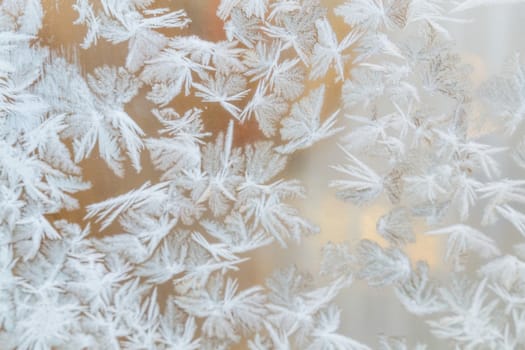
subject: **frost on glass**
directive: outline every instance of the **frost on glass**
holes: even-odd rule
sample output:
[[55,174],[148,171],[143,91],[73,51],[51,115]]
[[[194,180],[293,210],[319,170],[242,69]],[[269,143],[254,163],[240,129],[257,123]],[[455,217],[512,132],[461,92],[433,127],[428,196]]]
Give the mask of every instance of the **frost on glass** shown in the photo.
[[[511,51],[505,69],[475,87],[472,69],[461,54],[450,26],[477,26],[469,17],[470,10],[503,4],[519,7],[519,1],[450,0],[226,0],[205,2],[137,0],[64,1],[6,0],[0,4],[0,349],[405,349],[525,349],[525,211],[525,137],[525,60]],[[362,237],[330,236],[305,209],[312,189],[301,175],[289,170],[322,147],[324,154],[308,172],[327,168],[331,176],[316,183],[326,195],[337,199],[341,205],[363,214],[369,207],[380,208],[371,229]],[[416,318],[419,329],[411,333],[407,315],[398,317],[406,332],[385,332],[385,325],[347,307],[378,293],[386,296],[380,301]],[[289,255],[298,262],[312,253],[303,245],[314,235],[340,238],[319,248],[320,260],[313,272],[293,264],[273,264],[267,260]],[[429,254],[439,255],[438,263],[414,256],[413,246],[429,237],[436,240]],[[254,277],[253,261],[276,269]],[[481,134],[475,130],[481,113],[491,126]],[[349,329],[363,318],[369,334]],[[323,219],[339,222],[342,218],[328,214]]]

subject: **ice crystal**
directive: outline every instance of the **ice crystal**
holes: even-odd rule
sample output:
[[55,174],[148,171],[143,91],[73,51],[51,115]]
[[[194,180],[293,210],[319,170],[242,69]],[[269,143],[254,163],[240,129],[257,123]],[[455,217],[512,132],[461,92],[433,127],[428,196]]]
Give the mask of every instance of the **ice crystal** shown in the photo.
[[[519,53],[512,55],[504,72],[482,83],[477,91],[470,82],[471,71],[456,47],[449,22],[474,26],[461,17],[471,9],[504,3],[517,5],[521,0],[340,0],[226,0],[204,3],[220,26],[210,31],[189,2],[142,0],[81,0],[51,3],[37,0],[6,0],[0,3],[0,349],[29,349],[301,349],[520,349],[525,347],[525,247],[519,240],[525,236],[525,182],[516,170],[525,168],[525,72]],[[331,242],[324,245],[318,277],[295,266],[283,267],[249,285],[238,275],[264,246],[282,252],[321,230],[298,209],[311,189],[289,172],[313,150],[325,147],[333,179],[318,186],[335,187],[337,196],[368,219],[376,220],[374,230],[358,241]],[[377,344],[346,326],[345,298],[355,280],[361,280],[356,288],[376,288],[397,298],[396,304],[421,319],[420,326],[429,327],[427,345],[403,337],[379,335]],[[480,112],[497,118],[488,135],[478,135],[471,129]],[[446,236],[416,262],[411,245]],[[53,34],[55,23],[83,36],[65,39]],[[104,181],[111,184],[94,195]],[[350,313],[360,322],[364,315]]]

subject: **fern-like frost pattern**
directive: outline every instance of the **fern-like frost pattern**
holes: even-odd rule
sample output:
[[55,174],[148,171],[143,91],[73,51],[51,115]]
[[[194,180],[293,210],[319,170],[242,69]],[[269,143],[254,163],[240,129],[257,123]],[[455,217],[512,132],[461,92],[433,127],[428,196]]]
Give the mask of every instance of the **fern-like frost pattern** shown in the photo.
[[[474,87],[470,70],[457,49],[448,24],[477,25],[464,20],[472,9],[505,4],[519,7],[520,0],[225,0],[198,3],[145,0],[84,0],[66,1],[6,0],[0,3],[0,349],[277,349],[340,350],[509,349],[525,349],[525,245],[521,241],[525,235],[525,182],[521,176],[525,167],[525,61],[515,52],[502,73]],[[373,234],[357,241],[329,242],[324,245],[317,275],[294,266],[282,266],[250,286],[240,276],[259,251],[283,253],[324,232],[299,208],[310,196],[304,179],[290,177],[289,165],[320,146],[328,149],[332,178],[322,185],[350,209],[363,210],[374,205],[381,208]],[[386,336],[380,328],[374,341],[348,328],[344,305],[355,287],[389,292],[398,307],[420,319],[428,334],[418,339],[412,334]],[[49,34],[50,16],[58,16],[64,28],[82,32],[83,37],[59,49]],[[441,239],[434,247],[443,260],[438,264],[414,258],[410,248],[421,239]],[[487,135],[472,136],[478,110],[497,121]],[[198,7],[220,23],[213,34],[199,31],[198,16],[191,18]],[[90,196],[99,183],[92,171],[121,185],[94,200]],[[499,137],[511,140],[505,145],[493,141]],[[92,61],[86,53],[100,52]]]

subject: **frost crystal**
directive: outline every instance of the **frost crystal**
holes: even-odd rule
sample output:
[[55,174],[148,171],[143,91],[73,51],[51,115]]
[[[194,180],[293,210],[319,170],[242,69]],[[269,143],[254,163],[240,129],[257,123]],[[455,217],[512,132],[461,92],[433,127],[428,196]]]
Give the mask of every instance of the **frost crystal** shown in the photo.
[[[456,47],[453,26],[476,26],[465,17],[474,9],[505,4],[517,9],[522,0],[223,0],[219,1],[83,0],[56,2],[33,0],[5,0],[0,3],[0,349],[298,349],[317,350],[521,349],[525,348],[525,211],[525,137],[525,64],[518,52],[512,55],[502,73],[475,86],[463,52]],[[280,266],[271,273],[262,267],[294,251],[312,253],[301,243],[313,234],[341,236],[341,232],[327,232],[304,215],[312,188],[345,201],[339,206],[364,231],[343,242],[326,242],[318,276],[296,266]],[[417,324],[400,315],[394,324],[406,327],[406,337],[382,335],[389,322],[371,322],[352,298],[374,311],[369,301],[378,294],[381,311],[397,307],[395,318],[402,309],[418,318]],[[305,157],[322,149],[323,157],[309,167],[314,179],[327,167],[332,179],[307,183],[305,175],[292,175],[310,165]],[[328,208],[319,224],[343,221]],[[496,120],[479,133],[479,114]],[[367,335],[347,326],[365,324]]]

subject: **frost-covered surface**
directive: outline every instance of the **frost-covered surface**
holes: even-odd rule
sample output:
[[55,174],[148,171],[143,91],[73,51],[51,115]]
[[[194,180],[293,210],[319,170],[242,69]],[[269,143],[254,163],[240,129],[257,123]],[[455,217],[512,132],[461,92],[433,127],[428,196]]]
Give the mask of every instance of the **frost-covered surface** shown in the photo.
[[[318,1],[314,0],[223,0],[209,5],[223,24],[223,41],[193,35],[189,14],[175,2],[140,0],[63,1],[4,0],[0,6],[0,349],[228,349],[424,349],[435,340],[379,336],[376,342],[365,345],[360,334],[341,333],[341,304],[357,279],[372,287],[392,290],[401,306],[421,320],[444,347],[452,349],[525,349],[525,211],[525,181],[521,176],[525,163],[525,62],[515,53],[502,73],[474,89],[469,82],[471,71],[461,58],[446,25],[451,22],[463,23],[464,12],[475,7],[521,1],[367,0]],[[375,239],[326,244],[318,278],[293,266],[278,269],[261,285],[241,286],[238,276],[255,251],[271,245],[281,249],[323,232],[299,212],[297,203],[308,198],[307,187],[285,173],[288,159],[330,139],[337,140],[341,162],[332,165],[332,179],[324,185],[342,200],[361,208],[380,202],[388,203],[377,223]],[[115,182],[125,182],[135,174],[154,169],[147,181],[123,193],[108,193],[103,200],[83,204],[82,193],[95,187],[87,178],[91,163],[112,172]],[[445,237],[443,273],[434,273],[427,261],[413,261],[406,248],[424,235]],[[58,49],[46,28],[46,15],[75,11],[70,24],[83,31],[84,39]],[[480,107],[497,124],[490,132],[509,141],[504,146],[470,132]],[[87,50],[105,50],[113,45],[127,54],[92,67],[80,65],[78,56]],[[508,172],[501,162],[514,162],[516,171]],[[69,212],[82,212],[82,219],[70,220]],[[335,92],[338,104],[327,102]],[[250,131],[242,141],[235,136]]]

